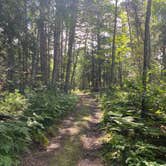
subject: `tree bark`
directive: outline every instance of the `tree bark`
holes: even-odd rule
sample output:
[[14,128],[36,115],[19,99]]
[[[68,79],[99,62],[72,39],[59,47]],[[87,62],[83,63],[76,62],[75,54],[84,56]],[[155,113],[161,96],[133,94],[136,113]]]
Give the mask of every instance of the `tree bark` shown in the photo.
[[148,0],[147,3],[146,17],[145,24],[145,32],[144,43],[144,47],[143,66],[142,83],[143,88],[142,99],[142,113],[141,111],[142,117],[145,117],[147,112],[146,101],[147,85],[147,79],[148,75],[147,77],[148,69],[148,57],[150,53],[149,47],[150,41],[149,35],[150,33],[150,24],[151,10],[151,6],[152,0]]
[[130,20],[129,10],[128,6],[128,2],[127,0],[126,4],[125,8],[126,6],[127,19],[129,31],[130,40],[131,54],[132,58],[134,56],[133,43],[132,30]]
[[47,48],[46,50],[47,46],[46,38],[45,25],[45,18],[46,10],[45,12],[46,8],[45,10],[46,6],[46,1],[44,0],[40,0],[40,13],[39,28],[40,44],[40,56],[41,70],[42,80],[45,85],[47,85],[47,77],[48,79],[47,73],[48,75],[47,70],[47,66],[48,68],[47,61]]
[[78,60],[78,58],[80,50],[77,50],[76,57],[75,55],[75,60],[73,65],[73,69],[71,77],[71,84],[73,88],[74,86],[74,84],[75,80],[74,82],[75,78],[74,80],[76,71]]
[[28,35],[27,20],[27,4],[26,0],[24,0],[24,12],[25,10],[24,17],[24,34],[22,44],[23,51],[22,60],[22,71],[23,71],[21,84],[20,88],[20,92],[23,93],[24,93],[25,87],[27,83],[28,75],[28,58],[29,54],[28,51],[29,53],[28,48]]
[[112,57],[111,72],[111,84],[113,85],[115,82],[115,59],[116,47],[115,43],[116,45],[115,41],[116,37],[117,21],[117,13],[118,7],[117,9],[118,1],[119,0],[116,0],[115,3],[115,15],[114,20],[115,18],[114,23],[114,29],[113,36],[112,51]]
[[162,73],[163,76],[166,76],[166,46],[163,46],[162,51],[162,62],[163,66]]
[[54,35],[54,63],[52,77],[52,85],[55,85],[58,81],[59,77],[59,73],[60,57],[60,30],[61,32],[60,27],[61,29],[60,20],[60,15],[58,14],[59,10],[57,12],[57,16],[55,28]]
[[7,68],[8,66],[7,73],[7,86],[10,92],[12,92],[14,89],[14,71],[15,59],[13,49],[12,37],[9,35],[8,38],[8,47],[7,52],[8,56],[7,61]]
[[70,80],[71,66],[72,62],[73,46],[75,38],[75,29],[76,25],[77,11],[77,0],[73,0],[71,3],[71,21],[69,33],[68,51],[67,55],[68,57],[67,62],[66,73],[65,84],[64,89],[65,93],[68,93],[69,89]]

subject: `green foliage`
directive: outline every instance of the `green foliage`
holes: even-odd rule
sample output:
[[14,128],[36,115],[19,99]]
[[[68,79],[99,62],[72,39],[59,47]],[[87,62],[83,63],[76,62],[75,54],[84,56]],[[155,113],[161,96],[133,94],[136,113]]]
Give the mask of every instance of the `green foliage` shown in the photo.
[[121,165],[136,166],[134,165],[143,166],[156,165],[156,166],[165,164],[164,160],[166,151],[164,140],[166,139],[165,120],[165,103],[163,98],[165,94],[161,87],[157,86],[153,86],[149,87],[147,95],[147,103],[149,111],[146,119],[141,118],[140,104],[141,100],[140,95],[140,88],[132,84],[132,88],[125,88],[125,91],[121,91],[117,89],[110,92],[102,97],[102,107],[104,111],[103,126],[106,132],[109,137],[105,142],[104,155],[105,159],[108,164]]
[[11,157],[10,156],[0,155],[0,166],[11,166],[13,161]]
[[72,110],[75,106],[77,98],[74,96],[73,95],[57,94],[51,91],[44,91],[33,94],[29,99],[31,104],[25,114],[26,115],[29,117],[31,117],[31,120],[39,122],[45,127],[47,127],[51,125],[57,120],[63,116],[63,115]]
[[3,94],[2,98],[3,98],[0,102],[0,113],[4,114],[19,115],[23,113],[23,111],[25,111],[28,107],[29,104],[28,103],[27,99],[17,91],[13,92],[15,93],[7,93]]
[[148,105],[148,109],[152,112],[156,112],[157,111],[164,115],[165,112],[166,114],[166,95],[165,84],[163,83],[162,82],[160,86],[153,84],[148,87],[147,98]]
[[70,111],[74,109],[76,105],[77,99],[74,95],[70,95],[62,94],[49,90],[41,90],[43,91],[33,92],[26,94],[27,98],[18,92],[4,94],[0,103],[0,107],[1,113],[9,115],[12,117],[13,115],[17,115],[17,118],[10,120],[5,120],[0,121],[0,166],[7,166],[15,165],[19,165],[19,155],[24,151],[28,150],[28,145],[34,143],[40,146],[44,146],[44,147],[48,145],[49,141],[47,137],[47,129],[53,125],[57,121],[60,119]]
[[48,144],[48,140],[44,132],[46,130],[57,121],[63,117],[66,114],[75,108],[77,99],[74,95],[68,95],[56,93],[54,91],[48,90],[44,90],[36,93],[33,93],[29,98],[30,103],[31,103],[29,107],[26,111],[25,114],[26,120],[28,125],[31,130],[31,134],[34,141],[40,145],[46,146]]
[[0,157],[0,165],[6,166],[10,166],[12,162],[18,163],[18,154],[26,150],[27,147],[31,140],[30,136],[29,129],[25,123],[18,121],[16,122],[0,122]]

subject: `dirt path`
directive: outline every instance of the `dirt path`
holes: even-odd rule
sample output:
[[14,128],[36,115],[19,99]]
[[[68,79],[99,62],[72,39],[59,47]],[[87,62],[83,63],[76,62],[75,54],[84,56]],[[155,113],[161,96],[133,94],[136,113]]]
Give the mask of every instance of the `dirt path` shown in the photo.
[[80,97],[80,101],[75,112],[64,120],[59,127],[58,130],[57,136],[51,139],[49,145],[46,150],[33,153],[26,157],[24,159],[22,166],[103,166],[99,151],[102,145],[101,140],[102,135],[99,130],[98,125],[102,117],[102,112],[101,112],[97,102],[93,98],[88,95],[82,94]]

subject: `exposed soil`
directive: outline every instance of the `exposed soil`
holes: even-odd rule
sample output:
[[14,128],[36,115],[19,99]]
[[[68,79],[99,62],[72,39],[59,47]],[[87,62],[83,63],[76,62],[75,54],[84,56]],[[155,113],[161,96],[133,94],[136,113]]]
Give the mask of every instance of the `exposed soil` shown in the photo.
[[90,96],[85,94],[80,94],[80,101],[75,112],[62,121],[58,128],[58,132],[55,137],[51,138],[49,146],[44,150],[37,150],[36,152],[32,152],[24,157],[21,166],[103,166],[102,160],[100,156],[100,150],[102,146],[102,142],[101,140],[102,134],[99,128],[99,123],[102,117],[102,113],[98,105],[97,101]]

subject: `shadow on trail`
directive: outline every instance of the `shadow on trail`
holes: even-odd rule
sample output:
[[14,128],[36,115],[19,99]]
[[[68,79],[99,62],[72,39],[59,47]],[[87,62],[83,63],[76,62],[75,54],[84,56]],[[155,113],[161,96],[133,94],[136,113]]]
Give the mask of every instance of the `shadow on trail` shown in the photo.
[[51,139],[48,147],[43,151],[36,152],[32,154],[25,157],[22,166],[103,166],[99,151],[102,146],[101,138],[102,134],[99,129],[98,125],[102,118],[102,114],[99,107],[97,102],[92,97],[88,95],[82,94],[80,97],[80,102],[78,103],[77,110],[70,115],[70,116],[63,120],[58,129],[57,136]]

